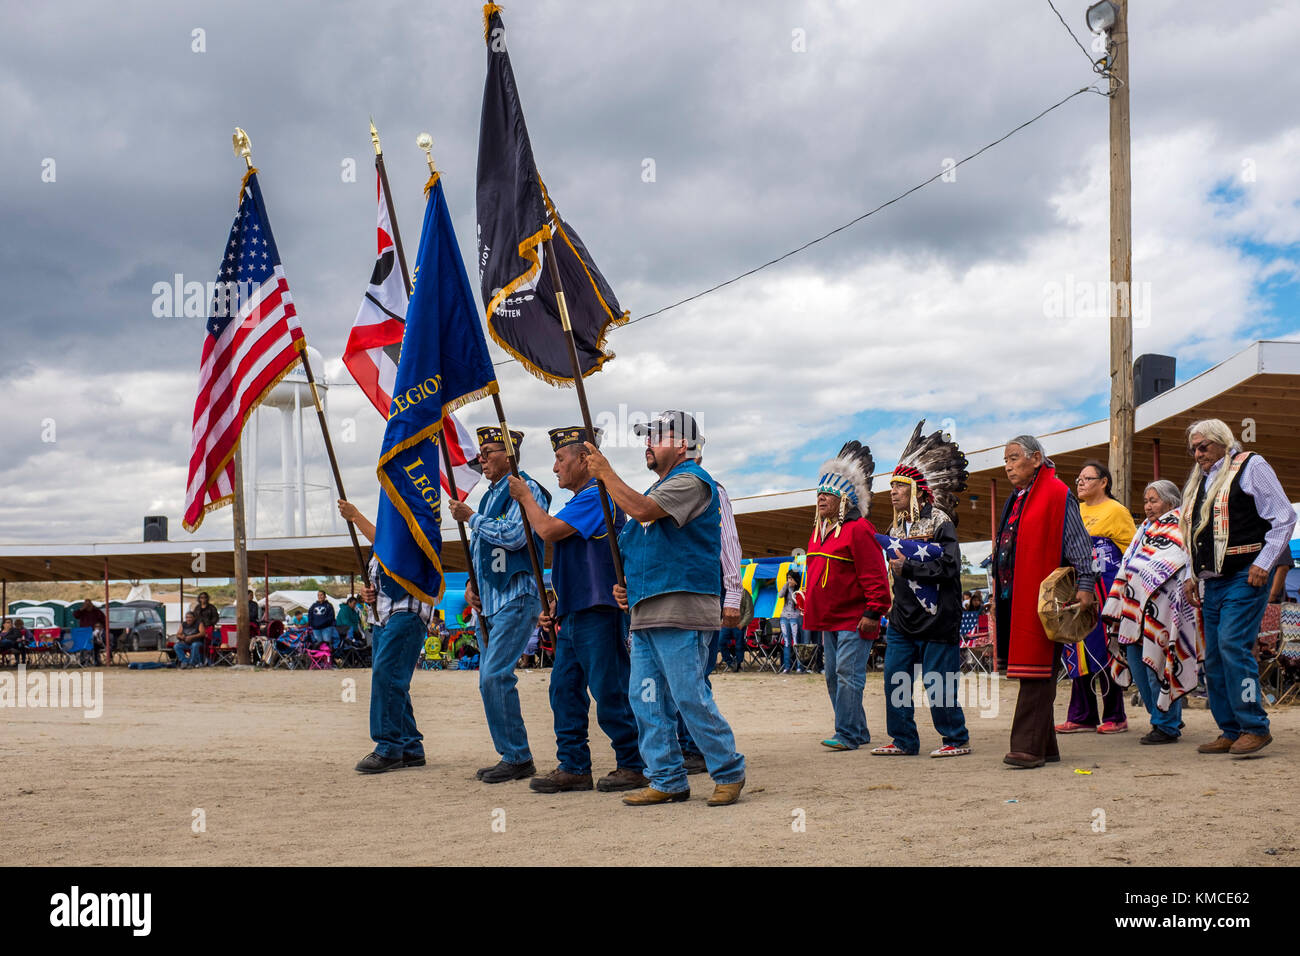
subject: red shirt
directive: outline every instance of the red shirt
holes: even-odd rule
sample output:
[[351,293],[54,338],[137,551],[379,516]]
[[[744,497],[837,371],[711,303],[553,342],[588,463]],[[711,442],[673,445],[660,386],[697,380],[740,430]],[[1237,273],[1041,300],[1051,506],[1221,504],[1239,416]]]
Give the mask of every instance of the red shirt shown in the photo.
[[98,625],[102,627],[105,623],[105,620],[103,611],[92,606],[90,609],[80,607],[74,612],[74,616],[78,622],[78,627],[91,627]]
[[867,614],[877,618],[888,612],[890,604],[887,570],[882,549],[875,539],[875,528],[864,516],[845,523],[827,539],[818,542],[816,532],[810,537],[806,560],[804,618],[803,628],[814,631],[838,631],[857,630],[860,619]]

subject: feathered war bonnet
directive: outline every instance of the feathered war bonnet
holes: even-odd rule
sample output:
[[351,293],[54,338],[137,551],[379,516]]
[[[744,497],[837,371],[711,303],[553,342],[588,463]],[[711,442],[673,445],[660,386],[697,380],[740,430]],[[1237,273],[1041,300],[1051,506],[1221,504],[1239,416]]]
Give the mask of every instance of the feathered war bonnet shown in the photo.
[[[840,498],[839,513],[832,537],[837,535],[850,507],[856,507],[863,515],[869,510],[871,486],[874,462],[870,449],[856,440],[845,443],[837,456],[822,465],[816,492],[836,495]],[[814,529],[819,532],[822,524],[815,510],[814,517]]]
[[925,423],[923,418],[916,426],[891,476],[891,482],[900,481],[910,485],[911,491],[907,513],[911,521],[917,520],[922,502],[928,501],[948,515],[956,524],[958,502],[957,495],[967,487],[967,459],[955,442],[947,439],[941,430],[922,438],[922,429]]

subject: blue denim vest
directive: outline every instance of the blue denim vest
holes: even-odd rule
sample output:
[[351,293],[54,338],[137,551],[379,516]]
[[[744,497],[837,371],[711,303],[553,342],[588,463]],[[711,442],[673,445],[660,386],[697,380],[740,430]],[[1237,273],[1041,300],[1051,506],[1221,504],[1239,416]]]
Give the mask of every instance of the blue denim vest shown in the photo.
[[671,592],[684,592],[722,596],[720,505],[715,482],[695,461],[689,459],[674,467],[668,474],[651,486],[651,491],[670,478],[683,473],[695,475],[707,484],[711,498],[706,510],[680,529],[669,516],[644,525],[630,518],[620,533],[619,540],[627,585],[629,607],[634,607],[644,599]]
[[[520,573],[532,574],[532,565],[527,546],[522,547],[515,551],[505,551],[506,558],[504,570],[494,570],[494,553],[499,546],[488,543],[480,536],[476,536],[474,547],[478,555],[480,575],[484,580],[481,586],[502,592],[514,576]],[[508,481],[502,480],[499,488],[488,492],[480,504],[479,513],[490,519],[503,517],[512,502],[509,492]],[[536,544],[539,562],[545,562],[545,546],[541,537],[534,532],[533,537]],[[549,510],[551,498],[545,488],[538,484],[543,497],[542,506],[544,510]],[[526,481],[532,481],[530,476],[521,471],[520,475]]]

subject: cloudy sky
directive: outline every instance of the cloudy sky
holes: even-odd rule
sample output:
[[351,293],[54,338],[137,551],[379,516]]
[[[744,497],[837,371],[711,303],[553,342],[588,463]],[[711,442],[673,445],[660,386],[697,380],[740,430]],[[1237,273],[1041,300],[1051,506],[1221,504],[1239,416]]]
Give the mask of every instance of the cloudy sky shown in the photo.
[[[473,262],[475,162],[484,67],[481,9],[475,2],[230,2],[11,5],[0,42],[0,276],[8,296],[0,323],[0,543],[139,540],[143,514],[167,514],[174,540],[180,527],[203,319],[153,316],[156,282],[212,280],[230,227],[242,165],[229,148],[234,126],[248,130],[280,253],[308,342],[324,355],[332,424],[350,497],[373,514],[381,423],[338,361],[374,258],[373,164],[366,121],[372,114],[384,140],[399,221],[414,255],[426,179],[415,135],[430,131],[465,259]],[[506,3],[508,41],[541,175],[633,317],[649,313],[780,255],[921,182],[1097,78],[1047,2],[585,2]],[[1105,416],[1108,398],[1106,306],[1095,290],[1108,279],[1107,100],[1088,92],[937,182],[791,259],[710,295],[611,334],[616,360],[587,382],[594,412],[622,421],[672,406],[694,410],[708,439],[706,463],[736,495],[810,487],[819,463],[852,436],[871,443],[880,466],[890,466],[917,417],[948,425],[968,450]],[[1299,6],[1138,0],[1131,14],[1135,351],[1177,355],[1180,383],[1259,337],[1297,338],[1300,166]],[[576,399],[505,363],[498,370],[508,417],[527,432],[523,464],[554,489],[544,429],[577,420]],[[280,533],[278,424],[268,417],[260,445],[259,534]],[[329,496],[319,434],[308,428],[309,533],[328,531]],[[639,483],[640,451],[616,432],[613,462]],[[208,516],[201,537],[229,536],[229,508]],[[1081,39],[1085,3],[1056,4]],[[468,425],[488,423],[490,404],[465,409]]]

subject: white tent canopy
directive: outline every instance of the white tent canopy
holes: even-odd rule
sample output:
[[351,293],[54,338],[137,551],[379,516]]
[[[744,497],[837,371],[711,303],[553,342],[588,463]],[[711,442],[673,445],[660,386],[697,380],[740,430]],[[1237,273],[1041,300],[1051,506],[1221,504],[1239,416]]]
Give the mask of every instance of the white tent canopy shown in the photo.
[[[317,601],[316,591],[304,590],[280,590],[271,592],[270,601],[272,606],[281,608],[288,612],[295,612],[299,610],[306,610]],[[333,607],[336,614],[343,602],[328,595],[326,599]]]

